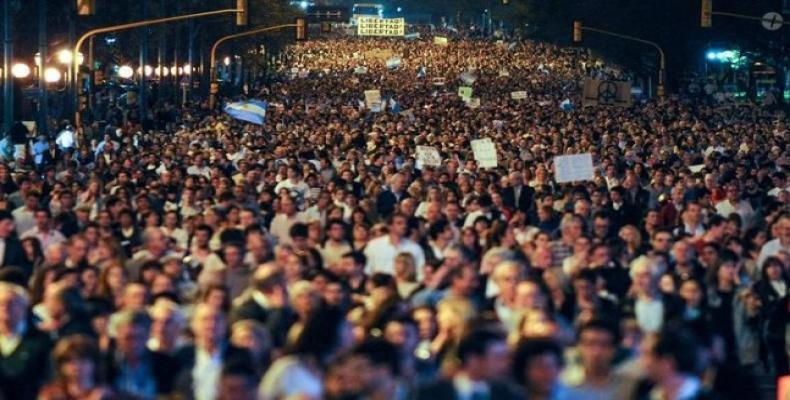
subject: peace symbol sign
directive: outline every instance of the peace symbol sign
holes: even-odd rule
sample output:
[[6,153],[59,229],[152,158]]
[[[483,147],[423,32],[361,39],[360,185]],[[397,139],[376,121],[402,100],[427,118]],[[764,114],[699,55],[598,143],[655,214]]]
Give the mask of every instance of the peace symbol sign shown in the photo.
[[598,85],[597,92],[597,101],[604,103],[615,103],[617,99],[617,95],[618,89],[616,83],[611,81],[603,81]]

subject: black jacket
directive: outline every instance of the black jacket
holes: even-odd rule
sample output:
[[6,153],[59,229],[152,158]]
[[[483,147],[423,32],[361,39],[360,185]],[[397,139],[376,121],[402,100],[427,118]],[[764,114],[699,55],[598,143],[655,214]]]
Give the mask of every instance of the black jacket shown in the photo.
[[[192,374],[196,361],[196,349],[194,345],[190,345],[181,349],[175,356],[175,363],[179,368],[177,374],[175,369],[170,372],[170,376],[174,378],[173,393],[180,399],[194,399],[194,384]],[[248,351],[231,345],[227,345],[222,352],[222,368],[240,366],[252,368],[252,361]]]
[[501,194],[504,204],[511,209],[524,212],[526,213],[534,208],[534,203],[535,191],[532,187],[524,185],[521,189],[518,200],[515,197],[515,189],[512,187],[507,187],[501,190]]
[[38,391],[47,378],[48,365],[52,343],[48,335],[34,328],[30,322],[19,345],[12,353],[7,356],[0,355],[0,398],[25,400],[36,399]]
[[261,306],[251,297],[233,308],[231,312],[231,322],[234,323],[241,320],[249,319],[257,321],[266,326],[270,333],[276,347],[282,347],[285,345],[288,331],[297,318],[293,311],[289,308],[268,309]]
[[[157,395],[163,395],[172,393],[175,375],[172,373],[179,368],[174,358],[163,353],[146,351],[147,362],[151,369],[151,375],[156,383]],[[105,383],[114,387],[120,373],[122,366],[115,354],[115,344],[113,343],[108,351],[102,354],[100,362],[100,376]]]
[[[446,379],[442,379],[422,386],[415,392],[414,400],[457,400],[458,396],[452,380]],[[522,399],[524,395],[520,395],[517,391],[504,384],[498,383],[490,383],[488,400],[511,400]]]
[[404,191],[401,195],[400,199],[390,190],[386,190],[379,195],[376,202],[376,210],[378,214],[382,219],[386,219],[390,217],[395,211],[400,200],[404,199],[410,197],[408,193]]
[[32,267],[28,261],[27,261],[21,241],[15,236],[11,236],[5,239],[5,249],[3,257],[0,261],[0,267],[13,266],[19,267],[27,272]]

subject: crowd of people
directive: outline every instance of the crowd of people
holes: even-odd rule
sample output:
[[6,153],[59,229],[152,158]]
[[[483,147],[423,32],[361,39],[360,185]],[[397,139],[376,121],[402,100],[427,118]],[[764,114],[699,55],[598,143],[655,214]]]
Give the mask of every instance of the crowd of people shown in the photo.
[[[581,88],[586,78],[623,78],[623,71],[583,51],[527,41],[508,43],[451,36],[446,44],[426,34],[416,40],[342,37],[297,43],[286,51],[277,74],[253,87],[249,96],[269,102],[264,125],[243,123],[198,100],[180,108],[167,103],[142,121],[113,103],[89,125],[48,138],[34,134],[0,164],[0,398],[7,399],[398,399],[436,400],[565,399],[766,399],[765,386],[788,374],[790,254],[788,126],[783,111],[676,95],[638,102],[630,107],[582,107]],[[557,183],[553,164],[555,155],[592,153],[595,178],[583,182]],[[469,142],[488,137],[496,144],[497,167],[482,168],[476,161]],[[441,165],[426,165],[416,155],[416,146],[433,146],[441,156]],[[371,109],[364,99],[365,90],[380,90],[382,103]],[[479,106],[458,97],[458,86],[470,86]],[[512,99],[512,91],[526,91],[526,99]]]

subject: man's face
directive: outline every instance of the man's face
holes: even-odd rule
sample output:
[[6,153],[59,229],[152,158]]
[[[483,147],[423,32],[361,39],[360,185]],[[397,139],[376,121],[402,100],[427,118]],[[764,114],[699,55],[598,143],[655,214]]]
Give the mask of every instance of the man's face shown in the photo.
[[226,375],[221,377],[220,384],[220,388],[218,392],[219,396],[218,400],[254,400],[256,395],[255,386],[249,377],[234,375]]
[[392,222],[391,227],[392,232],[399,237],[405,237],[408,230],[407,222],[405,218],[401,217],[395,217]]
[[9,290],[0,291],[0,329],[10,331],[15,330],[17,326],[25,317],[25,309],[24,302],[18,298]]
[[336,224],[332,224],[331,228],[329,230],[329,238],[335,241],[339,241],[343,240],[345,233],[343,226],[339,224],[335,223]]
[[134,355],[138,358],[145,350],[149,332],[142,326],[137,325],[130,323],[121,325],[117,329],[117,334],[116,338],[117,342],[118,350],[127,355]]
[[38,198],[34,196],[28,196],[25,200],[25,204],[27,209],[32,210],[37,208],[38,206]]
[[14,220],[10,218],[0,220],[0,238],[4,239],[10,236],[14,230],[15,226]]
[[35,214],[36,224],[36,226],[41,230],[45,230],[49,228],[49,216],[44,212],[40,211]]
[[667,232],[660,232],[655,235],[652,244],[654,251],[666,253],[671,249],[672,245],[672,239],[671,235]]
[[526,367],[525,376],[527,382],[535,387],[535,391],[539,393],[550,393],[558,378],[560,370],[560,362],[554,354],[546,353],[533,358]]
[[609,332],[599,329],[587,329],[582,332],[579,341],[579,349],[582,363],[586,369],[601,371],[610,368],[615,349],[614,338]]

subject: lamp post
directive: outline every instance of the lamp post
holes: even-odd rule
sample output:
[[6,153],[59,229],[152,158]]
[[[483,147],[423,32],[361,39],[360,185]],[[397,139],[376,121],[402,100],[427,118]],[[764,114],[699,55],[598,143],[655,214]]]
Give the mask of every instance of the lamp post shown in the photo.
[[9,134],[12,127],[14,98],[13,93],[13,80],[11,74],[11,61],[13,57],[13,48],[11,18],[11,13],[12,1],[5,0],[3,9],[4,31],[4,59],[3,66],[4,102],[3,116],[4,118],[4,134]]
[[40,62],[37,66],[38,70],[38,132],[46,136],[48,133],[48,97],[47,84],[44,75],[44,62],[47,58],[47,35],[46,23],[47,7],[47,0],[38,0],[38,49]]

